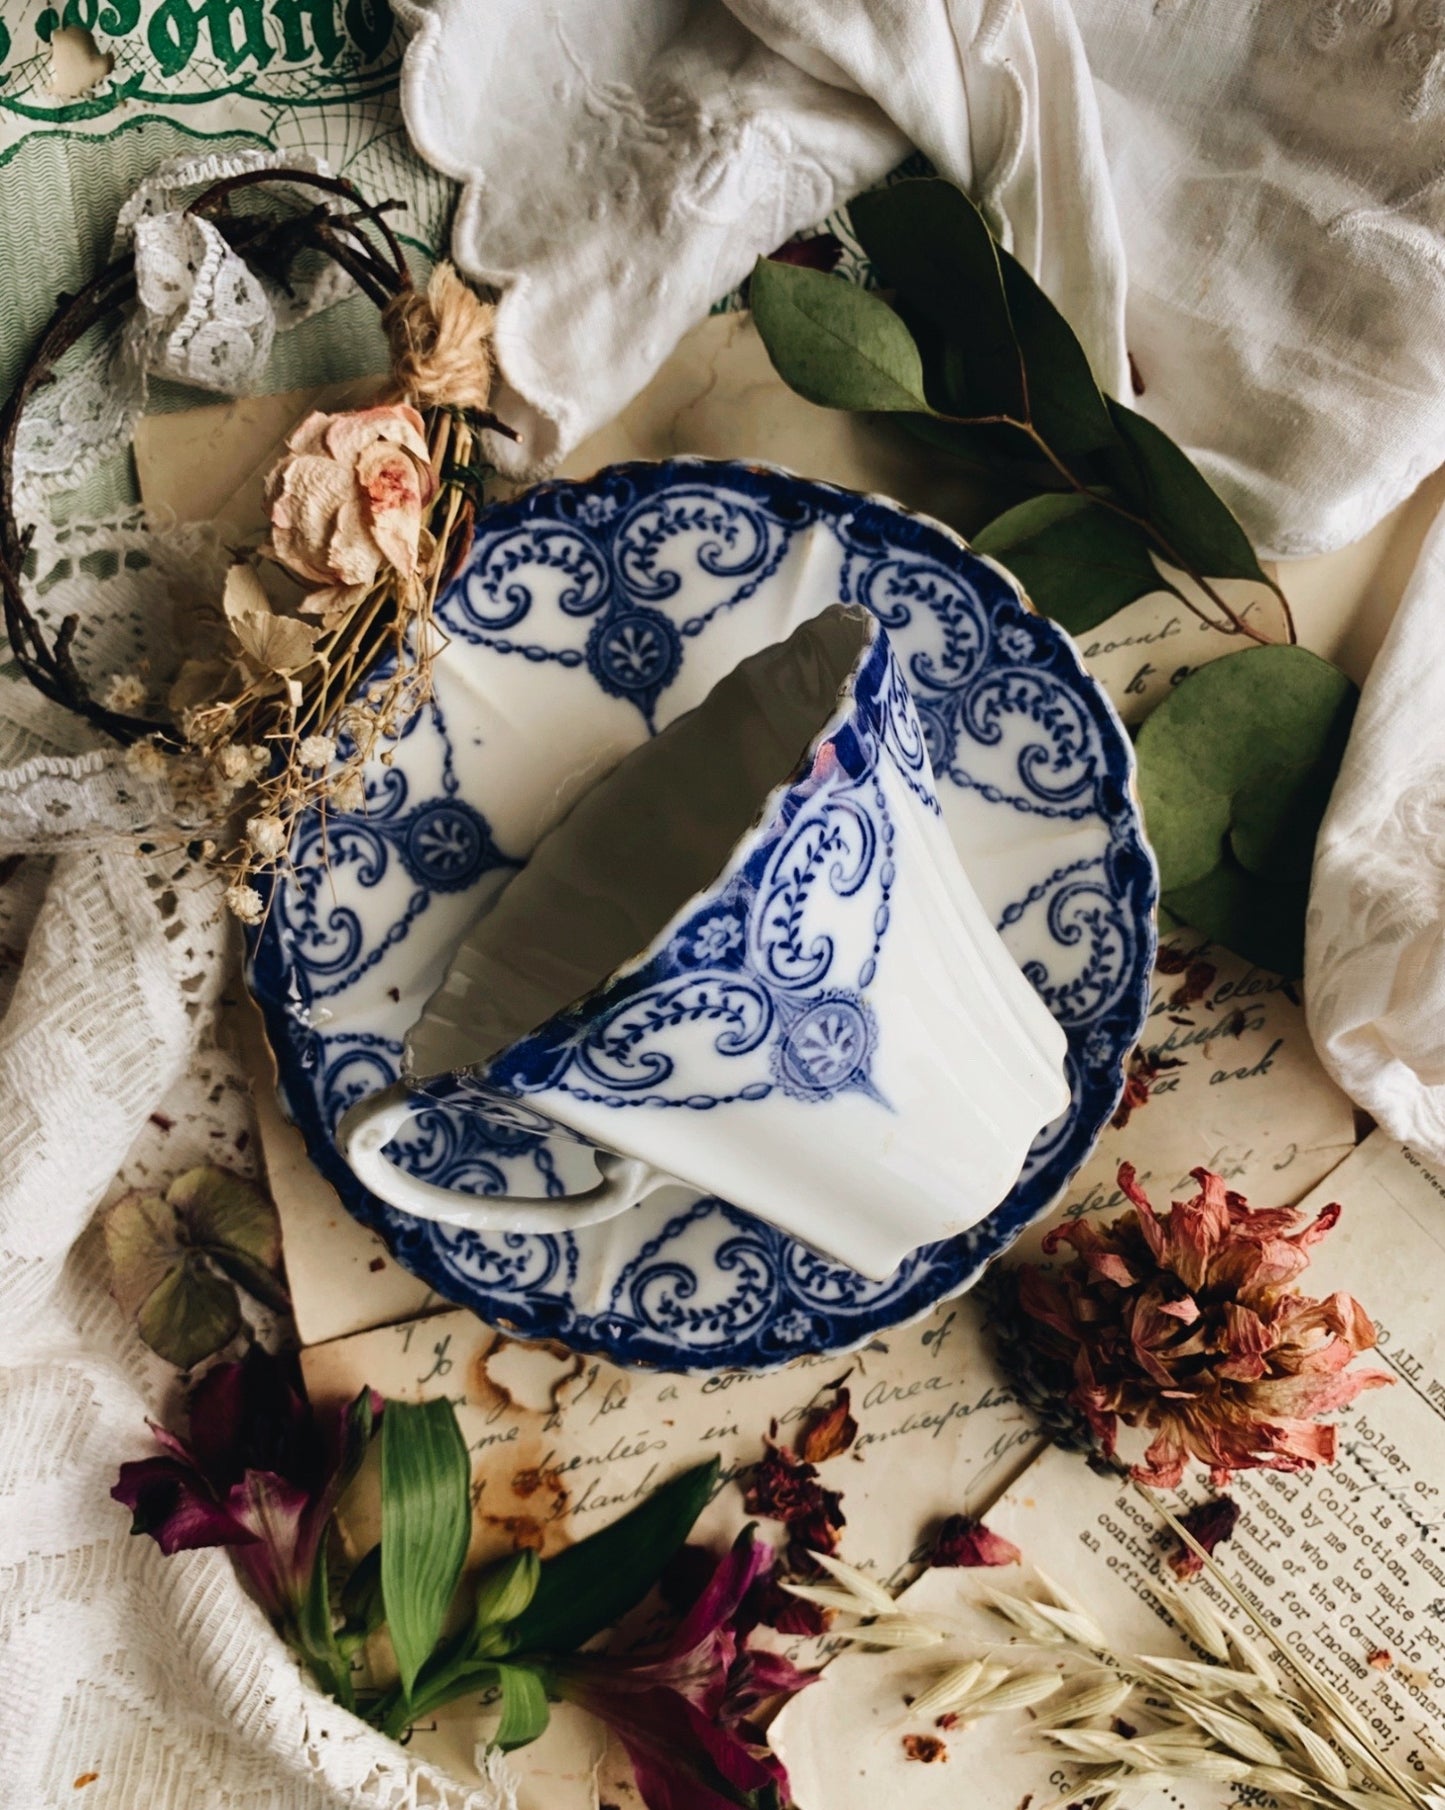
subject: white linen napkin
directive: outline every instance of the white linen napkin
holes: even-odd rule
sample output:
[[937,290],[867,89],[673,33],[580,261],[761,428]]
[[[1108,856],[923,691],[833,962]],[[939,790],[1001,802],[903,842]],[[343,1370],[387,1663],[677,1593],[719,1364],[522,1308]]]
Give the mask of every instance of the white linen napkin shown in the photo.
[[495,407],[523,436],[518,450],[496,442],[497,460],[521,475],[539,472],[619,411],[691,327],[767,253],[894,168],[913,144],[981,197],[1002,235],[1072,316],[1107,387],[1125,383],[1122,263],[1092,89],[1066,0],[893,0],[864,6],[860,0],[564,0],[540,9],[528,1],[402,0],[397,12],[415,32],[402,75],[403,106],[415,146],[428,161],[465,184],[453,228],[453,258],[472,277],[502,290],[495,336],[503,384]]
[[1353,541],[1445,458],[1445,181],[1439,163],[1445,30],[1442,0],[962,0],[559,0],[541,9],[524,0],[402,0],[398,10],[415,32],[402,79],[407,124],[422,155],[465,185],[452,244],[459,265],[504,291],[497,328],[505,412],[524,432],[512,469],[536,471],[618,412],[694,322],[765,253],[889,170],[910,143],[968,189],[1077,328],[1105,388],[1129,400],[1124,331],[1145,385],[1136,405],[1189,446],[1265,552],[1294,557]]
[[1445,518],[1443,513],[1430,532],[1397,615],[1366,680],[1350,742],[1316,849],[1306,948],[1306,1002],[1311,1032],[1322,1059],[1350,1096],[1426,1159],[1445,1163],[1445,734],[1445,667],[1440,646],[1445,613]]

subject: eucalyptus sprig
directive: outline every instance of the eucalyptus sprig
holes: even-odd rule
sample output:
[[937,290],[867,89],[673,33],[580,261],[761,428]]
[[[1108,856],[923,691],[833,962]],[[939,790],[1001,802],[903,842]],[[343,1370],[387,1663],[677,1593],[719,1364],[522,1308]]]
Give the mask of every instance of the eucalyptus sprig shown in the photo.
[[[1083,348],[1060,312],[1023,266],[996,242],[979,210],[957,186],[940,178],[918,178],[860,196],[850,206],[853,227],[892,301],[833,275],[763,259],[752,274],[750,294],[755,323],[782,377],[804,396],[825,406],[888,412],[971,466],[1024,491],[1041,492],[1009,509],[975,537],[975,545],[1010,564],[1038,607],[1075,633],[1090,629],[1139,596],[1166,590],[1212,626],[1261,644],[1272,641],[1219,593],[1215,580],[1248,580],[1274,593],[1291,643],[1295,638],[1285,593],[1263,568],[1237,519],[1180,448],[1151,421],[1100,391]],[[1185,575],[1218,614],[1213,615],[1155,563]]]
[[[1302,971],[1304,916],[1313,846],[1352,721],[1357,690],[1344,675],[1297,643],[1284,589],[1262,566],[1242,526],[1184,451],[1149,419],[1100,390],[1078,338],[1044,291],[992,235],[982,214],[955,184],[922,177],[858,197],[850,210],[855,231],[886,291],[873,293],[840,276],[790,262],[760,260],[749,282],[755,324],[781,377],[805,398],[823,406],[887,414],[1007,495],[1011,504],[973,534],[972,545],[1010,569],[1034,606],[1075,635],[1087,633],[1141,596],[1166,592],[1210,627],[1250,645],[1183,677],[1145,725],[1138,746],[1141,800],[1159,866],[1164,914],[1291,978]],[[1261,628],[1255,607],[1232,603],[1220,581],[1246,581],[1272,595],[1284,639]]]

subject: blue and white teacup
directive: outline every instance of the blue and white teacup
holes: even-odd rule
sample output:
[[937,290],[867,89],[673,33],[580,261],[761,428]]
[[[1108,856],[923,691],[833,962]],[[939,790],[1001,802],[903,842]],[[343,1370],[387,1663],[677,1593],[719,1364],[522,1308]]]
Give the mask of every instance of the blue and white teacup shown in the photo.
[[[397,1209],[484,1231],[560,1232],[609,1218],[676,1182],[741,1206],[870,1278],[888,1277],[914,1248],[968,1229],[1005,1197],[1037,1132],[1068,1105],[1063,1033],[1010,957],[973,891],[941,819],[920,721],[883,629],[867,610],[835,606],[740,665],[696,708],[629,755],[553,829],[457,951],[446,979],[409,1036],[403,1081],[351,1108],[339,1125],[339,1145],[362,1183]],[[384,1150],[407,1120],[440,1100],[491,1122],[594,1145],[599,1178],[586,1192],[551,1202],[453,1191],[408,1174]]]

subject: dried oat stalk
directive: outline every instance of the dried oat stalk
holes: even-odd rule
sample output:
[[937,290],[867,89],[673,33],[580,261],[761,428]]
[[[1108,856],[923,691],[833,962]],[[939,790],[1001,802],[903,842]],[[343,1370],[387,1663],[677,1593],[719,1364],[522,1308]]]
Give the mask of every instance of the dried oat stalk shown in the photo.
[[[1328,1810],[1445,1810],[1445,1761],[1416,1749],[1421,1772],[1406,1771],[1380,1752],[1353,1706],[1272,1641],[1268,1655],[1219,1615],[1205,1598],[1160,1576],[1157,1591],[1182,1635],[1204,1658],[1184,1659],[1118,1651],[1084,1604],[1039,1571],[1031,1595],[984,1586],[979,1598],[1009,1637],[981,1651],[945,1617],[911,1614],[872,1579],[835,1559],[823,1559],[832,1577],[827,1604],[853,1625],[834,1625],[830,1635],[869,1648],[937,1648],[940,1666],[935,1682],[907,1703],[907,1722],[953,1731],[1006,1711],[1028,1710],[1031,1733],[1076,1779],[1067,1794],[1041,1810],[1088,1805],[1093,1810],[1119,1810],[1153,1790],[1203,1782],[1263,1793],[1283,1805],[1301,1804]],[[1134,1485],[1257,1626],[1261,1619],[1189,1532],[1149,1490]],[[817,1601],[825,1591],[786,1586]]]

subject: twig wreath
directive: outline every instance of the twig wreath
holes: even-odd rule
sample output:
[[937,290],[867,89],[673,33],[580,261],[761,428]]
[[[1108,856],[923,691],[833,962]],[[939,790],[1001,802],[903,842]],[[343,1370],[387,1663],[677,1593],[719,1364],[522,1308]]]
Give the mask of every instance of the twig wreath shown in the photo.
[[[293,268],[305,252],[331,260],[379,310],[390,349],[393,400],[347,414],[312,413],[296,427],[266,485],[271,542],[231,566],[223,589],[224,642],[206,658],[185,660],[170,690],[166,718],[142,715],[148,689],[139,675],[109,675],[97,692],[73,658],[79,618],[71,614],[50,634],[27,603],[20,578],[35,531],[18,523],[15,506],[17,433],[26,407],[84,335],[137,299],[135,252],[120,254],[75,296],[62,296],[0,417],[0,594],[7,638],[19,672],[37,691],[125,747],[137,772],[171,779],[224,840],[203,842],[202,853],[229,879],[228,903],[242,920],[259,920],[264,901],[249,879],[284,862],[298,814],[312,807],[354,810],[364,801],[362,768],[430,696],[431,663],[442,641],[432,619],[437,593],[464,556],[487,467],[477,458],[478,433],[488,429],[515,437],[487,408],[492,385],[491,308],[444,262],[419,291],[387,214],[398,204],[371,204],[345,179],[297,169],[265,169],[229,175],[206,188],[184,211],[212,227],[259,280],[290,294]],[[243,190],[284,207],[238,211],[232,204]],[[311,206],[296,205],[307,190],[320,196]]]

